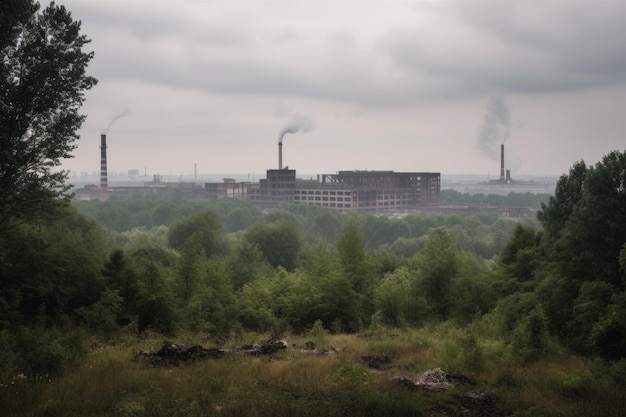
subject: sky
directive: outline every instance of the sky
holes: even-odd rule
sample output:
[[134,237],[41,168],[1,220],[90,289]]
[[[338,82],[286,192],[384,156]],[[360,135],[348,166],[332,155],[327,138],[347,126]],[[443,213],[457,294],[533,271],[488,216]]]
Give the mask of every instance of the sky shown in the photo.
[[62,164],[75,175],[100,171],[100,133],[107,131],[108,171],[124,173],[133,168],[150,175],[191,175],[198,173],[245,174],[263,177],[266,170],[278,168],[278,140],[283,139],[283,165],[306,175],[333,173],[342,170],[392,170],[398,172],[439,172],[443,175],[474,174],[500,176],[500,145],[505,145],[505,166],[514,175],[562,175],[578,160],[593,165],[611,150],[626,151],[626,2],[621,0],[503,1],[469,0],[422,1],[366,0],[57,0],[82,22],[82,33],[92,40],[85,48],[95,54],[87,70],[99,83],[88,92],[81,112],[87,116],[73,157]]

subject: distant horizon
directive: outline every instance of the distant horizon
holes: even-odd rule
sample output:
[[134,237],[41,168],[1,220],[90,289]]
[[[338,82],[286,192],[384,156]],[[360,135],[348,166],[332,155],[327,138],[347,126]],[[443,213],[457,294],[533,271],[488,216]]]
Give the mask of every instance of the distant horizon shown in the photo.
[[[148,173],[146,174],[130,175],[126,172],[107,172],[109,184],[118,180],[119,182],[146,179],[152,179],[156,176],[160,176],[165,181],[166,179],[173,180],[182,178],[187,179],[192,179],[196,177],[199,179],[207,178],[217,178],[221,180],[228,178],[233,178],[238,179],[250,177],[261,178],[265,178],[266,172],[260,173],[211,173],[183,174],[175,173],[161,174],[157,173],[153,174]],[[447,174],[439,172],[443,181],[444,179],[467,180],[485,180],[489,179],[500,178],[500,174]],[[70,173],[69,180],[80,180],[84,178],[87,181],[100,181],[100,171],[94,171],[91,173]],[[520,175],[512,178],[528,180],[529,179],[548,179],[557,180],[562,174],[556,174],[552,175]],[[308,173],[300,173],[296,170],[297,179],[316,179],[318,175],[335,174],[340,171],[314,174]],[[391,169],[389,170],[366,170],[369,171],[382,171],[405,172],[427,172],[425,171],[399,171]],[[339,170],[342,171],[367,171],[365,170]],[[438,172],[436,171],[427,171],[430,172]]]

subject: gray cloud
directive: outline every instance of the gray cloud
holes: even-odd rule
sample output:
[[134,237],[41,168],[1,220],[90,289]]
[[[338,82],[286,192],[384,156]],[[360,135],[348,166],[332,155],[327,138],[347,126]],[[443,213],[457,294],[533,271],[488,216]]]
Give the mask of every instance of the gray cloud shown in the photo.
[[[366,2],[357,8],[354,2],[206,2],[144,1],[64,0],[74,17],[83,21],[83,32],[93,40],[94,59],[88,71],[101,81],[88,95],[84,110],[90,112],[86,127],[95,119],[94,131],[113,105],[123,99],[133,102],[133,114],[116,133],[132,135],[134,141],[153,144],[186,140],[188,144],[257,143],[259,137],[276,137],[276,107],[283,108],[282,116],[300,112],[314,115],[322,128],[308,134],[320,145],[319,135],[341,139],[332,141],[337,153],[342,141],[400,143],[408,155],[416,154],[438,167],[434,144],[457,149],[481,160],[476,144],[486,99],[493,90],[515,105],[516,113],[533,127],[512,136],[511,147],[558,141],[561,135],[583,145],[584,138],[601,128],[614,145],[626,127],[621,110],[626,104],[626,29],[626,3],[614,0],[598,2],[566,1],[501,2],[481,0],[468,2]],[[578,152],[571,146],[552,153]],[[367,168],[372,168],[386,159],[381,157]],[[354,152],[347,151],[346,158],[354,158]],[[260,150],[249,150],[256,157]]]

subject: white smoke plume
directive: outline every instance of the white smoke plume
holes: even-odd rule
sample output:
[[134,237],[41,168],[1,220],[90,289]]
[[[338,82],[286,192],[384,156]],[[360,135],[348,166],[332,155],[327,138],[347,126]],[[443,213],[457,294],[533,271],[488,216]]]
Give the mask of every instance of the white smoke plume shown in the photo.
[[488,99],[483,123],[477,133],[477,148],[485,155],[497,161],[500,157],[500,145],[504,144],[511,133],[512,127],[509,108],[503,97],[500,94],[494,93]]
[[278,137],[279,138],[278,142],[282,144],[284,136],[288,134],[292,134],[300,131],[303,132],[308,132],[314,128],[314,123],[309,118],[302,116],[293,117],[281,130]]
[[130,115],[130,110],[127,104],[114,109],[111,114],[103,125],[101,129],[101,134],[106,134],[115,121],[123,117]]

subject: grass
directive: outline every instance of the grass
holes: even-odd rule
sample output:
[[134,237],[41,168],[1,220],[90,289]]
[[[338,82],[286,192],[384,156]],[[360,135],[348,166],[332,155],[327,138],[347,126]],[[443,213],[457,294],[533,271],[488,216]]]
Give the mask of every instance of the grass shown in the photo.
[[[323,341],[338,351],[335,355],[307,353],[293,347],[269,357],[246,357],[235,347],[239,344],[264,341],[264,335],[249,334],[227,343],[228,353],[223,357],[170,368],[153,367],[147,360],[132,360],[139,351],[157,351],[165,340],[157,335],[139,339],[127,336],[110,343],[92,339],[87,343],[88,355],[81,363],[56,379],[35,381],[21,380],[0,388],[0,415],[8,416],[93,416],[294,416],[428,416],[453,415],[454,404],[468,389],[499,397],[499,408],[486,415],[603,417],[619,416],[626,407],[624,390],[607,379],[598,379],[598,366],[581,358],[565,354],[521,365],[510,361],[505,347],[493,342],[480,341],[481,366],[463,362],[463,355],[454,354],[456,332],[433,329],[417,329],[397,332],[380,333],[366,337],[355,335],[327,335]],[[407,389],[394,382],[392,377],[417,375],[437,365],[448,371],[447,360],[456,373],[462,373],[476,382],[475,386],[456,386],[451,392],[435,393]],[[360,358],[366,356],[387,355],[392,363],[384,369],[370,370]],[[185,334],[175,340],[182,345],[202,344],[206,347],[214,347],[201,335]],[[290,345],[298,347],[308,341],[304,335],[287,337]]]

